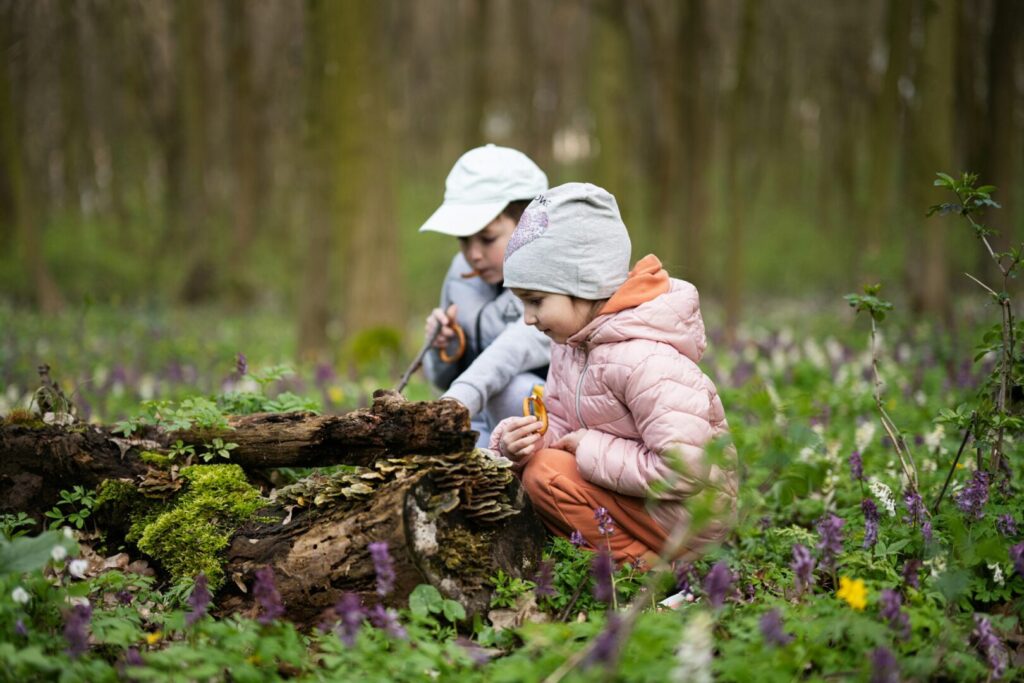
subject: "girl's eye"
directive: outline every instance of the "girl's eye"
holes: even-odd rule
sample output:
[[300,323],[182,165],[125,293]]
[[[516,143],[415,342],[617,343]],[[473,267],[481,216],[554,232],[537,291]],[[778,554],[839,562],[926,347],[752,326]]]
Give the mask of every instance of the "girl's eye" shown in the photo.
[[491,237],[483,237],[482,239],[481,237],[481,242],[485,245],[489,245],[495,242],[497,238]]

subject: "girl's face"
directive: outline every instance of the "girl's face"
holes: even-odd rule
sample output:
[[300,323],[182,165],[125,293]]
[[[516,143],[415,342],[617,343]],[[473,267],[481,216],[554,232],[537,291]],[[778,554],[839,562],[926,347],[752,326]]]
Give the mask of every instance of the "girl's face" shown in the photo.
[[494,285],[503,281],[503,265],[505,250],[510,237],[516,226],[516,222],[506,215],[501,214],[481,230],[471,236],[458,238],[463,256],[482,280],[489,284]]
[[519,289],[510,290],[524,303],[524,320],[526,324],[534,326],[557,343],[564,343],[596,317],[601,302],[575,298],[566,295]]

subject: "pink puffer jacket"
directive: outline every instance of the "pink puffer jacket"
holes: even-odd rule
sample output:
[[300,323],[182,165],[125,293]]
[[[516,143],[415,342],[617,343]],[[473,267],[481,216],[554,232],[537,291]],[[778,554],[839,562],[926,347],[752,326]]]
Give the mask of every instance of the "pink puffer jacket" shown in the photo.
[[[704,446],[728,431],[724,410],[713,383],[697,366],[707,343],[696,288],[688,282],[671,279],[665,292],[634,307],[597,317],[564,344],[553,344],[544,401],[549,417],[549,428],[544,438],[545,447],[578,428],[587,430],[575,453],[580,473],[586,479],[605,488],[628,495],[658,499],[651,515],[670,533],[679,523],[690,523],[685,501],[705,488],[715,492],[716,520],[699,534],[703,540],[719,539],[734,524],[737,484],[734,447],[725,447],[720,464],[710,463]],[[492,447],[498,445],[505,424],[500,424],[492,435]],[[670,453],[679,456],[674,466],[669,462]]]

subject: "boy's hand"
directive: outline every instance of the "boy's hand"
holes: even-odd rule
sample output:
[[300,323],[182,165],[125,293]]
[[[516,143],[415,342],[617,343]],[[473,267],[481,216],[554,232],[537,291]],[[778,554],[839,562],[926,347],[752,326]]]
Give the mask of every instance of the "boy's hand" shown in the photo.
[[425,326],[425,336],[430,337],[440,324],[441,328],[440,331],[434,339],[433,346],[435,348],[442,349],[447,348],[449,344],[456,336],[454,331],[451,326],[451,323],[456,320],[457,306],[452,303],[447,309],[435,308],[426,319]]
[[579,444],[587,431],[586,429],[579,429],[564,436],[554,443],[550,445],[551,448],[563,450],[575,454]]
[[534,416],[528,416],[519,418],[507,418],[508,425],[501,436],[500,445],[501,454],[513,461],[518,461],[536,450],[542,437],[538,432],[542,425],[541,421]]

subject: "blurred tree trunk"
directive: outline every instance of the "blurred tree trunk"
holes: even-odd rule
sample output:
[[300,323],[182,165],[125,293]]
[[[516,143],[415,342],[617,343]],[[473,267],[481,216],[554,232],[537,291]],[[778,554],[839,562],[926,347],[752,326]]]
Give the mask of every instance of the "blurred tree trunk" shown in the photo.
[[924,215],[927,207],[936,202],[936,193],[932,183],[937,171],[950,168],[953,161],[953,129],[955,68],[954,53],[950,48],[955,33],[956,9],[953,0],[944,0],[923,7],[924,37],[915,84],[917,92],[910,113],[909,138],[911,162],[908,193],[911,208],[909,216],[907,273],[912,309],[915,313],[939,317],[950,328],[952,323],[946,232],[950,227],[947,221],[928,220]]
[[299,356],[305,359],[317,359],[325,355],[327,348],[326,330],[329,319],[329,305],[331,290],[331,256],[334,251],[330,197],[331,183],[328,176],[332,166],[333,132],[331,102],[327,96],[327,44],[330,40],[331,27],[327,25],[327,0],[307,0],[306,7],[305,81],[306,119],[304,149],[307,171],[305,175],[305,210],[301,221],[302,253],[298,299],[299,328],[298,339]]
[[38,208],[41,204],[35,194],[34,184],[24,145],[28,112],[22,109],[26,101],[25,88],[28,76],[25,60],[24,36],[18,34],[17,12],[24,10],[17,3],[11,2],[0,6],[0,47],[5,57],[0,63],[0,151],[2,155],[4,172],[0,177],[0,182],[7,186],[0,192],[0,197],[9,196],[12,205],[10,212],[14,226],[15,246],[32,289],[32,299],[42,313],[55,313],[64,306],[63,298],[51,274],[43,253],[42,224]]
[[224,6],[224,21],[228,54],[228,78],[231,90],[229,108],[232,161],[234,186],[232,196],[232,252],[230,266],[229,296],[239,305],[251,301],[255,284],[247,275],[250,265],[247,258],[256,232],[256,217],[260,202],[258,194],[262,141],[257,132],[258,103],[254,94],[251,59],[250,4],[242,0],[228,0]]
[[589,75],[591,107],[594,115],[597,139],[599,144],[594,171],[595,182],[622,199],[627,188],[630,143],[628,138],[627,105],[632,99],[628,82],[628,69],[629,53],[626,35],[625,7],[622,0],[604,0],[593,5],[590,69]]
[[[1016,0],[996,0],[991,34],[988,45],[987,65],[988,71],[986,112],[983,128],[989,136],[978,169],[983,183],[995,185],[998,189],[995,198],[1002,206],[1002,210],[986,212],[985,222],[999,231],[992,246],[998,250],[1005,250],[1020,243],[1021,237],[1019,217],[1024,216],[1024,193],[1021,188],[1024,136],[1021,121],[1024,110],[1022,92],[1015,79],[1015,73],[1020,74],[1024,65],[1024,4]],[[984,250],[979,248],[979,254],[985,269],[978,272],[988,274],[990,281],[998,282],[998,269]],[[1015,236],[1014,225],[1019,229]]]
[[[488,56],[488,30],[491,13],[491,2],[487,0],[471,0],[460,13],[463,17],[462,25],[465,29],[462,43],[464,47],[459,52],[466,75],[464,127],[464,151],[482,145],[486,141],[485,128],[491,73]],[[504,46],[504,49],[512,49],[512,46]]]
[[742,301],[745,285],[745,222],[751,194],[747,170],[749,151],[748,146],[754,144],[747,133],[751,104],[752,74],[756,57],[756,42],[760,4],[754,0],[743,0],[737,41],[736,62],[737,75],[733,89],[729,96],[728,125],[728,147],[725,160],[724,212],[726,216],[726,262],[725,331],[727,344],[735,341],[738,326],[742,316]]
[[911,0],[888,0],[884,48],[875,49],[887,55],[884,73],[876,93],[870,116],[868,139],[869,151],[868,204],[862,234],[862,252],[860,256],[860,278],[872,282],[878,278],[879,259],[884,247],[893,248],[893,238],[898,234],[894,209],[900,175],[901,156],[899,143],[904,106],[900,93],[900,79],[906,77],[908,70],[912,8]]
[[175,212],[177,219],[176,232],[181,244],[185,245],[181,299],[187,303],[195,303],[210,297],[215,288],[213,281],[216,275],[210,235],[206,181],[207,172],[206,87],[207,58],[205,48],[206,24],[203,0],[178,0],[176,7],[177,75],[179,80],[178,95],[178,121],[183,141],[183,156],[178,181],[181,186],[180,197],[181,205]]
[[59,44],[58,48],[60,63],[60,108],[62,131],[61,148],[62,146],[64,204],[74,215],[78,215],[81,209],[83,176],[88,175],[89,155],[86,115],[83,90],[84,84],[83,61],[79,28],[79,14],[86,10],[85,6],[74,0],[66,0],[57,4],[59,12]]

